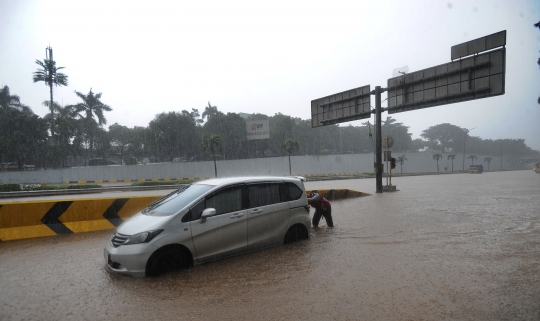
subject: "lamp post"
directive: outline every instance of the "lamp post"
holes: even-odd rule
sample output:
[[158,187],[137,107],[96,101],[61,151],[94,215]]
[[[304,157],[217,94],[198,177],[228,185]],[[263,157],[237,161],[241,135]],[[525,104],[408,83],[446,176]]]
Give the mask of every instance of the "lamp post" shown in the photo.
[[463,156],[463,169],[464,171],[465,157],[466,151],[466,147],[465,142],[466,144],[466,139],[468,132],[476,128],[472,128],[470,129],[464,129],[465,133],[464,139]]

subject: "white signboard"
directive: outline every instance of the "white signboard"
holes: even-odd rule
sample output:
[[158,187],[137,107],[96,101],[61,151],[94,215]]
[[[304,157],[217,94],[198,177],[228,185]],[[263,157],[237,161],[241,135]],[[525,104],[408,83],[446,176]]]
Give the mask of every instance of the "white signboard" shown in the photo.
[[268,120],[260,120],[258,121],[250,121],[246,122],[246,136],[247,140],[262,139],[270,139],[269,122]]

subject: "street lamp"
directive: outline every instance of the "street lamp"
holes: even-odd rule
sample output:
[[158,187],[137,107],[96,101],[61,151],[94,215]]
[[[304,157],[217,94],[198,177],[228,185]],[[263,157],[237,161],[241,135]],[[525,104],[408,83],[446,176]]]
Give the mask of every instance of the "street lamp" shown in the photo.
[[464,129],[465,133],[464,139],[463,156],[463,171],[464,169],[465,159],[465,155],[466,151],[465,146],[466,139],[468,132],[476,128],[472,128],[470,129]]

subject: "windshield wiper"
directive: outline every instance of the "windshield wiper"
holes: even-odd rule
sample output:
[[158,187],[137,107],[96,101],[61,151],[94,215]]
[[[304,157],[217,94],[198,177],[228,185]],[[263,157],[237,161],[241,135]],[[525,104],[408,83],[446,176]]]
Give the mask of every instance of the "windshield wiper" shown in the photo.
[[171,196],[182,193],[184,191],[192,185],[190,183],[189,185],[185,185],[172,192],[157,200],[151,203],[148,207],[141,211],[142,214],[146,214],[149,211],[164,203],[169,200]]

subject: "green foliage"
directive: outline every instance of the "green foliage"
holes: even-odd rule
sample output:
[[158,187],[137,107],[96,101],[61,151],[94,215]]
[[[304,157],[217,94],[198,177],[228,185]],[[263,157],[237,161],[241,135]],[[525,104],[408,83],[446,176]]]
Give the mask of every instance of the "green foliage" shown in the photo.
[[127,165],[136,165],[137,163],[137,159],[134,157],[124,157],[123,160],[124,160],[124,164]]
[[466,130],[457,126],[448,123],[444,123],[438,125],[432,126],[425,130],[423,130],[421,136],[429,141],[430,147],[443,153],[450,149],[456,151],[461,146],[462,148],[465,137],[467,132]]
[[21,111],[29,113],[33,113],[30,107],[27,106],[21,103],[20,100],[19,96],[10,94],[10,90],[8,86],[4,86],[0,91],[0,110],[2,110],[6,111],[11,109],[15,109]]
[[20,184],[17,184],[9,183],[7,184],[0,184],[0,192],[8,192],[17,191],[21,191],[21,187]]
[[0,111],[0,160],[17,162],[19,164],[31,164],[36,165],[44,161],[44,153],[47,149],[46,140],[47,142],[47,122],[38,116],[34,114],[23,112],[16,109],[12,109],[5,111]]
[[412,134],[407,131],[409,127],[397,122],[394,118],[388,116],[381,126],[382,137],[390,136],[394,139],[394,143],[392,147],[392,151],[403,151],[412,150],[412,140],[411,136]]
[[447,156],[447,160],[451,160],[452,166],[452,172],[454,171],[453,166],[453,162],[455,158],[458,155],[454,154],[450,154]]
[[476,155],[470,155],[469,154],[468,159],[471,159],[471,164],[473,164],[474,160],[478,158]]
[[49,52],[50,59],[45,59],[42,61],[36,59],[36,64],[41,67],[41,68],[34,72],[33,79],[33,83],[39,82],[43,82],[49,87],[50,91],[50,101],[49,108],[50,106],[51,123],[50,127],[51,131],[51,136],[54,136],[55,130],[54,124],[55,120],[53,107],[54,103],[53,96],[53,86],[68,86],[68,76],[58,71],[65,67],[56,67],[56,62],[52,58],[52,48],[47,48]]
[[199,155],[197,147],[197,143],[198,131],[196,127],[196,122],[189,116],[183,113],[171,112],[158,114],[150,123],[147,140],[151,148],[150,152],[160,158],[170,162],[177,157],[183,157],[187,159]]
[[201,145],[201,149],[206,152],[210,151],[213,157],[214,164],[215,170],[215,177],[217,177],[217,171],[216,156],[215,151],[217,150],[221,150],[222,146],[222,141],[220,136],[213,134],[204,134],[202,138]]
[[289,168],[290,174],[291,176],[292,174],[291,165],[291,161],[290,157],[292,152],[299,150],[300,146],[299,142],[293,139],[287,139],[282,143],[281,148],[282,149],[288,153]]
[[49,185],[41,186],[33,188],[33,190],[63,190],[70,189],[68,190],[77,189],[83,189],[98,188],[102,188],[102,186],[97,184],[82,184],[78,185]]
[[403,163],[408,160],[405,156],[406,155],[403,155],[399,157],[395,160],[399,163],[400,163],[400,170],[402,174],[403,170],[402,172],[403,167]]
[[439,172],[439,167],[438,160],[442,158],[442,154],[441,154],[435,153],[437,154],[433,154],[433,156],[432,156],[435,161],[436,159],[437,165],[437,172]]

